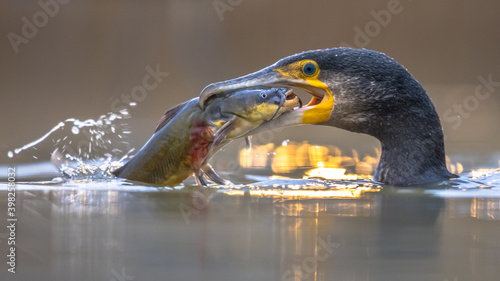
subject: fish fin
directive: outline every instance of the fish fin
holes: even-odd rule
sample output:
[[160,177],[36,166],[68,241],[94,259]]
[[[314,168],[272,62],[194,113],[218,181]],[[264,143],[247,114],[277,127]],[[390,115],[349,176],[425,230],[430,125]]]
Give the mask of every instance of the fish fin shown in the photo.
[[249,150],[250,150],[252,146],[252,136],[247,136],[245,137],[246,149]]
[[230,181],[226,180],[217,174],[215,170],[208,164],[206,164],[203,168],[204,174],[212,181],[217,184],[222,185],[231,185],[232,183]]
[[215,137],[211,147],[211,151],[212,150],[223,142],[226,138],[230,131],[234,129],[235,127],[234,122],[228,122],[225,124],[215,132]]
[[198,170],[200,171],[196,171],[194,174],[197,185],[202,186],[207,186],[207,183],[204,178],[204,174],[202,170]]
[[155,133],[161,129],[173,118],[181,111],[184,106],[185,106],[186,102],[184,102],[166,111],[159,121],[158,120],[157,126],[154,132]]

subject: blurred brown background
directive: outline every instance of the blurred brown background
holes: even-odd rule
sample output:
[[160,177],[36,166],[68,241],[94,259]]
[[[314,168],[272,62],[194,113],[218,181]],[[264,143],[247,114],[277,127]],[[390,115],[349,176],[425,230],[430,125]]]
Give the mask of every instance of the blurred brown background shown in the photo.
[[[84,120],[115,110],[122,94],[129,95],[134,87],[142,85],[147,65],[170,74],[131,109],[132,144],[138,148],[149,138],[163,112],[174,105],[196,96],[207,84],[240,76],[257,70],[283,57],[305,50],[340,46],[344,42],[355,47],[364,47],[383,52],[399,61],[421,82],[434,102],[441,117],[447,140],[447,153],[451,155],[469,155],[471,165],[479,164],[474,157],[479,157],[486,162],[500,159],[500,85],[490,86],[490,96],[482,100],[474,98],[479,76],[500,82],[500,16],[500,2],[492,0],[478,1],[416,1],[402,0],[398,3],[389,0],[363,1],[234,0],[118,1],[70,1],[64,5],[54,1],[41,0],[46,4],[46,11],[35,1],[1,1],[0,6],[0,115],[0,165],[33,161],[28,155],[9,159],[6,152],[39,138],[62,120],[72,117]],[[274,141],[278,143],[285,139],[337,145],[342,148],[371,152],[379,143],[373,138],[332,128],[309,126],[300,128],[288,128],[275,136]],[[397,12],[380,24],[375,18],[383,10],[388,11],[388,5],[395,5]],[[366,35],[360,45],[359,29]],[[35,27],[36,32],[26,26],[26,20]],[[461,125],[456,117],[462,114]],[[461,106],[464,112],[456,111]]]

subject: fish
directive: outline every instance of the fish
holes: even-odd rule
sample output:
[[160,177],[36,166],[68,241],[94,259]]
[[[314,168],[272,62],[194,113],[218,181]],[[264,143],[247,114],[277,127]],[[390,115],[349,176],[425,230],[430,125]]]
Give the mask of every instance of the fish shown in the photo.
[[215,153],[232,140],[243,136],[247,141],[247,145],[251,145],[249,135],[251,131],[281,115],[301,106],[300,98],[290,88],[259,87],[240,90],[215,97],[207,101],[204,110],[199,106],[199,98],[194,98],[167,110],[158,123],[155,132],[142,148],[124,165],[112,172],[117,177],[156,185],[169,186],[177,186],[193,174],[198,185],[207,186],[207,179],[220,185],[231,184],[219,176],[207,162]]

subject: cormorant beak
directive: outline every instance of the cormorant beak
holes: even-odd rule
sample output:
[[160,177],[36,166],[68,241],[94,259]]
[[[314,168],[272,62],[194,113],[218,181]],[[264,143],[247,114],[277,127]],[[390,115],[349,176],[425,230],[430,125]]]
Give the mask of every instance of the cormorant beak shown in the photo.
[[333,107],[333,97],[327,86],[317,78],[313,79],[298,79],[286,74],[284,75],[281,71],[270,66],[259,71],[235,79],[214,83],[209,85],[202,90],[199,101],[201,107],[204,108],[205,102],[211,97],[220,94],[234,91],[245,88],[262,86],[277,87],[300,88],[312,95],[311,101],[303,107],[297,108],[285,115],[290,120],[286,125],[292,125],[318,123],[328,120]]

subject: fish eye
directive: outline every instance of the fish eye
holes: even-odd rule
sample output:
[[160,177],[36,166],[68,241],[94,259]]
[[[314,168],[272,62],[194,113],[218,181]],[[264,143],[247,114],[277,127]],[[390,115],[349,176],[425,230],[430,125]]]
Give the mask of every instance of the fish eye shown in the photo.
[[265,99],[266,97],[267,99],[267,94],[265,93],[261,93],[260,96]]
[[314,75],[317,71],[317,68],[315,64],[311,62],[307,62],[309,63],[304,64],[302,70],[305,75],[310,76]]

